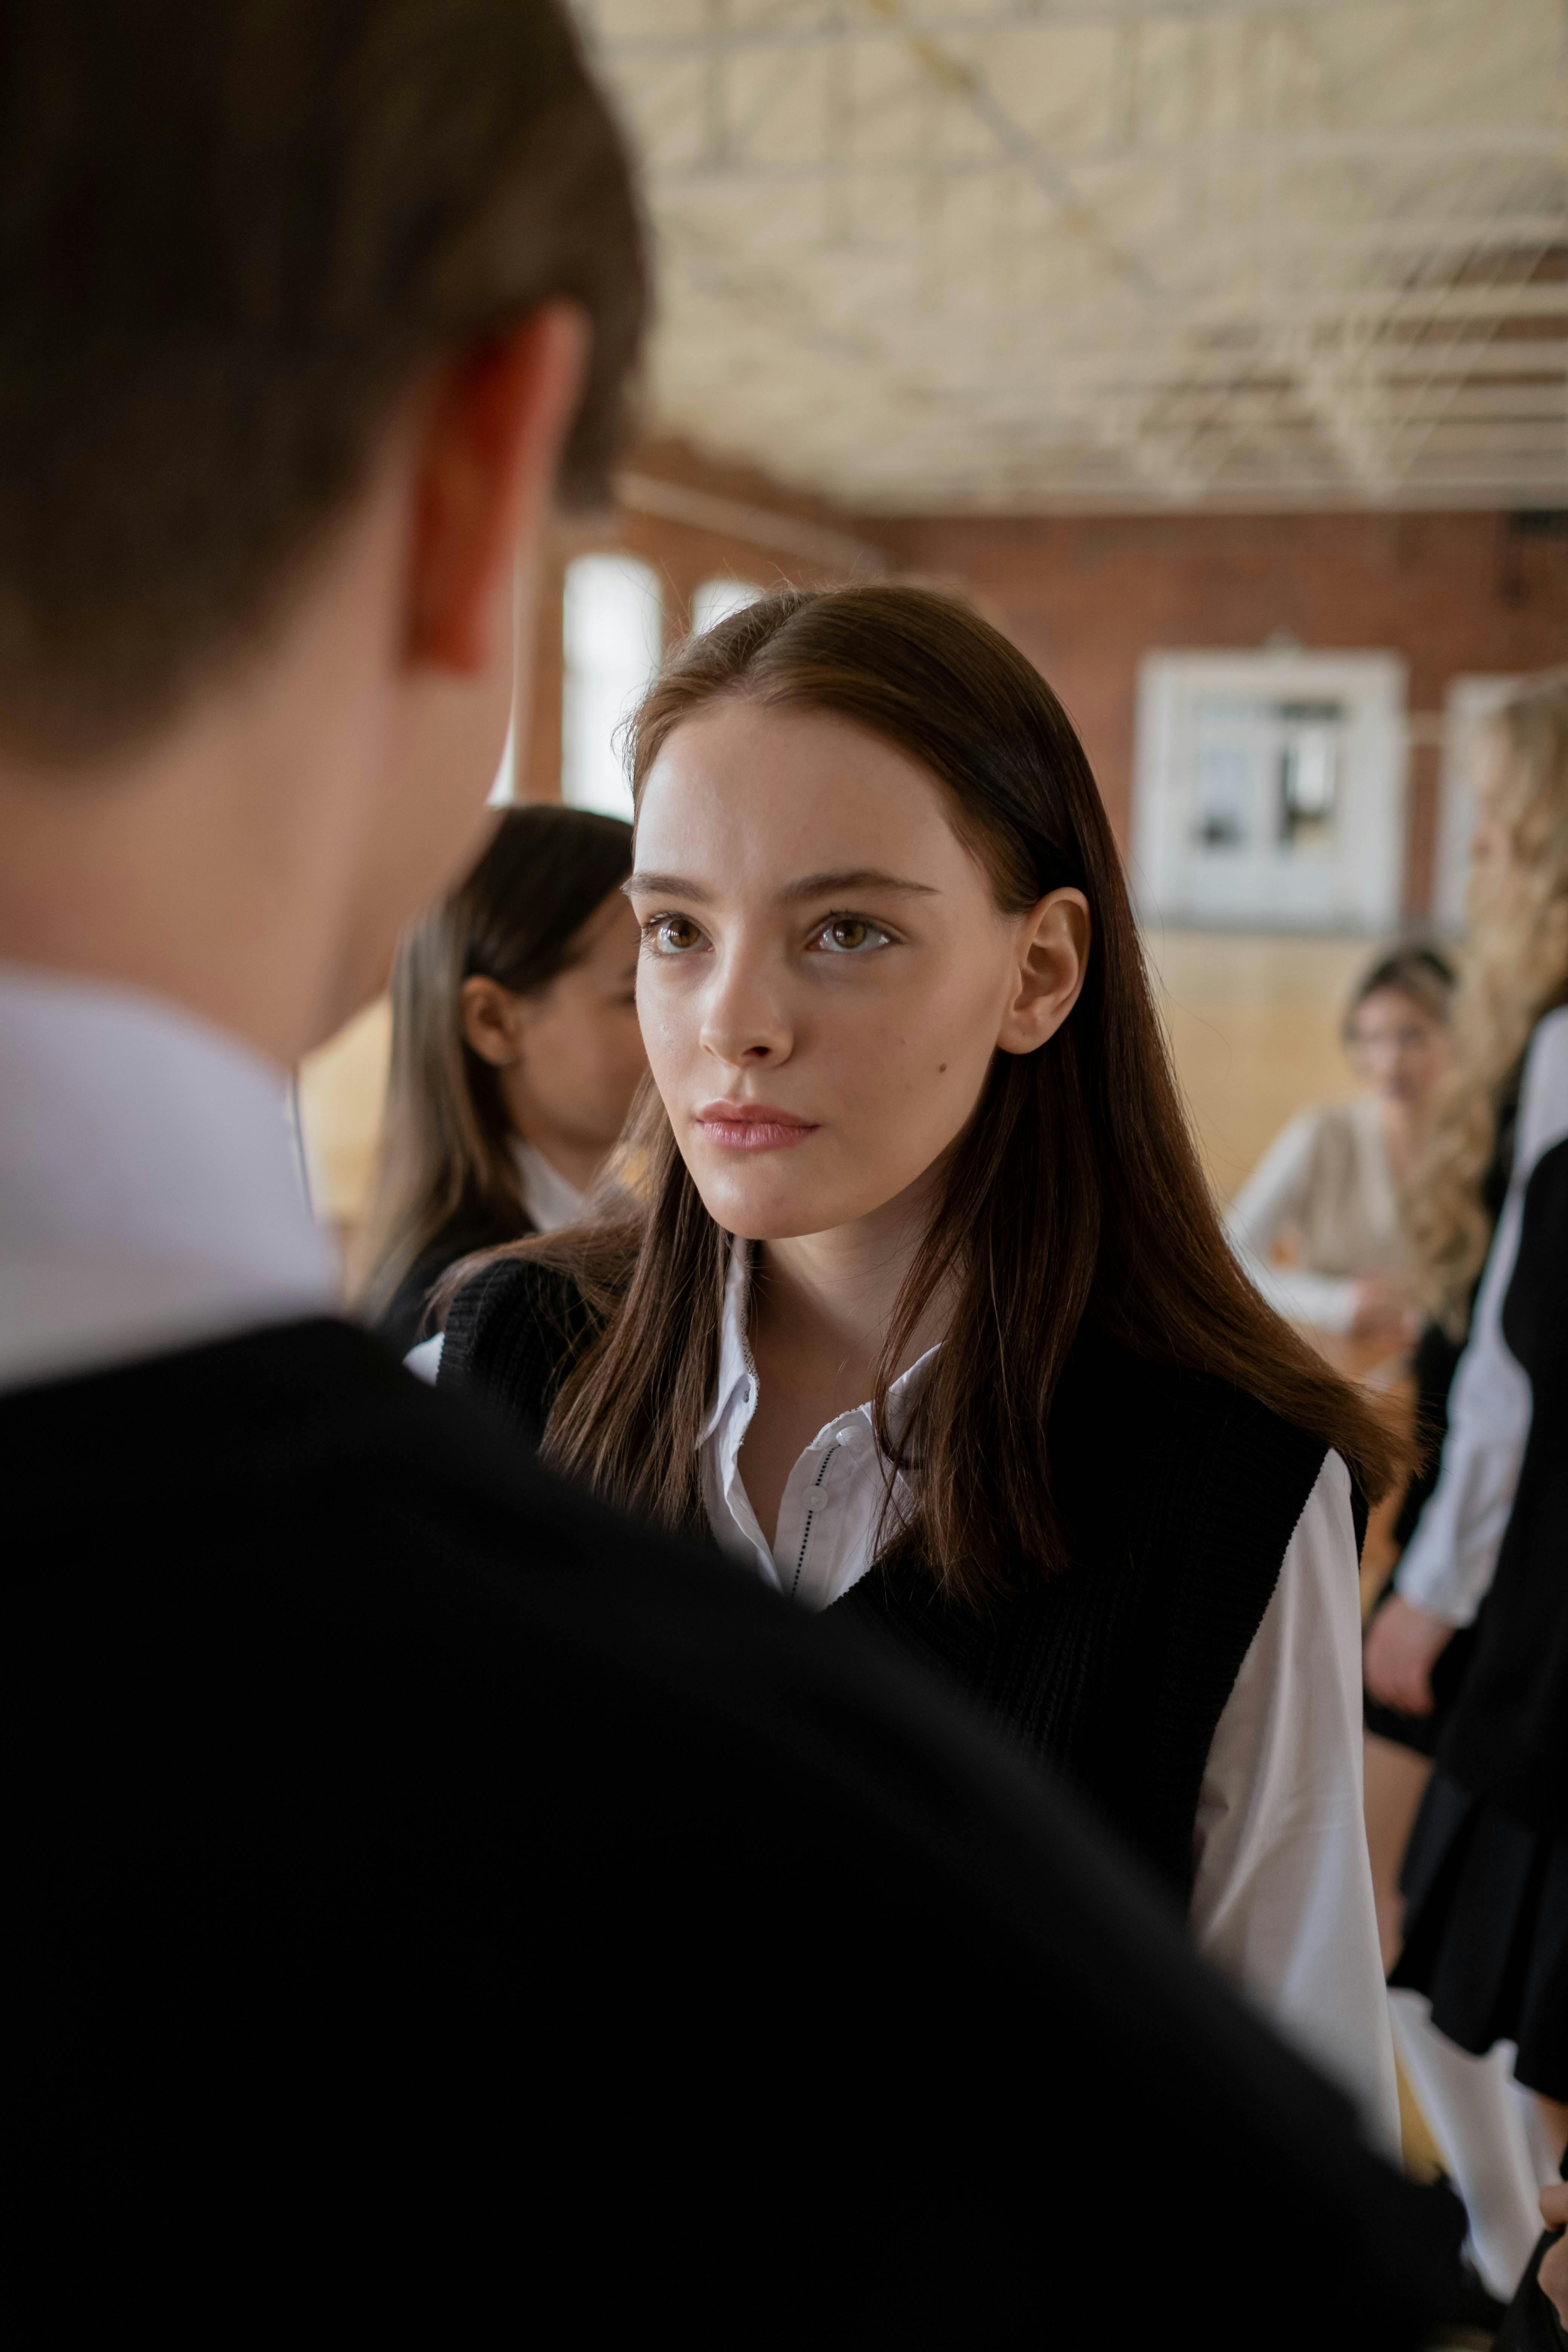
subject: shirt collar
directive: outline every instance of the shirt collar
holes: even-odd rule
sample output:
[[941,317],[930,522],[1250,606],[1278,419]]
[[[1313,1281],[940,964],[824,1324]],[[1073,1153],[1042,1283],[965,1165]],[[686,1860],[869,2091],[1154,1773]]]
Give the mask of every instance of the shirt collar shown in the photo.
[[[749,1306],[753,1243],[737,1236],[731,1243],[721,1316],[720,1361],[710,1407],[699,1433],[697,1445],[705,1444],[722,1423],[738,1392],[743,1388],[754,1394],[757,1375],[749,1343]],[[897,1442],[941,1345],[938,1341],[890,1384],[887,1394],[889,1433]],[[870,1424],[873,1411],[868,1400],[829,1423],[814,1443],[858,1415]]]
[[700,1446],[709,1440],[721,1424],[739,1388],[755,1381],[755,1370],[749,1345],[749,1306],[752,1243],[737,1235],[731,1241],[721,1316],[720,1359],[712,1402],[696,1440]]
[[586,1197],[555,1169],[537,1147],[519,1139],[513,1150],[519,1172],[522,1204],[536,1230],[543,1235],[579,1222]]
[[329,1250],[310,1214],[291,1118],[288,1076],[247,1044],[180,1007],[136,989],[72,975],[0,966],[0,1381],[15,1384],[258,1323],[331,1308],[335,1288]]

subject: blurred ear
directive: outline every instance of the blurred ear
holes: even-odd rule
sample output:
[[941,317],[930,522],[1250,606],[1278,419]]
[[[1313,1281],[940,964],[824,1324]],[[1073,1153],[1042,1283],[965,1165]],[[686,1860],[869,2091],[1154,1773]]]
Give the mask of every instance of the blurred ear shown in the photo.
[[531,313],[510,331],[463,355],[437,377],[421,434],[414,531],[407,592],[407,656],[411,662],[467,674],[484,671],[510,630],[514,552],[548,508],[561,450],[577,408],[588,349],[589,327],[585,312],[571,302],[551,302]]
[[1052,1036],[1067,1018],[1081,992],[1090,947],[1090,917],[1086,895],[1075,888],[1062,888],[1049,894],[1021,919],[1018,939],[1018,986],[1005,1011],[996,1042],[1000,1050],[1019,1055],[1032,1053]]
[[497,1068],[511,1066],[521,1057],[523,1024],[521,1001],[489,978],[471,977],[462,985],[461,1001],[464,1039],[479,1056]]

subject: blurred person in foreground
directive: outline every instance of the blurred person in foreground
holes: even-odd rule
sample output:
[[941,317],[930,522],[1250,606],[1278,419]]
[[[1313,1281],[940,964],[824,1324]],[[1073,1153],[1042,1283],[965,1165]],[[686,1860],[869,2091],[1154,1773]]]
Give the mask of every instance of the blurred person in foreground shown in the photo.
[[1543,2227],[1509,2309],[1493,2339],[1494,2352],[1568,2352],[1568,2158],[1566,2154],[1559,2165],[1559,2179],[1542,2189],[1537,2204]]
[[0,1263],[4,1455],[13,1473],[4,1653],[12,1802],[6,2107],[15,2148],[10,2304],[30,2297],[54,2335],[106,2301],[171,2331],[399,2324],[447,2336],[558,2314],[765,2338],[822,2319],[865,2336],[1126,2334],[1189,2292],[1214,2344],[1413,2346],[1450,2290],[1444,2212],[1361,2147],[1345,2103],[1239,2008],[1064,1805],[917,1676],[555,1483],[340,1317],[290,1155],[284,1072],[384,985],[396,936],[476,856],[504,733],[552,492],[602,493],[643,302],[636,211],[620,143],[560,14],[539,0],[14,0],[0,23]]
[[620,887],[631,871],[631,825],[609,816],[563,806],[509,808],[478,863],[460,887],[405,936],[393,968],[391,1070],[375,1193],[367,1226],[360,1311],[401,1355],[419,1339],[432,1286],[453,1262],[473,1252],[573,1223],[620,1129],[647,1065],[635,1006],[638,927]]
[[1473,857],[1469,940],[1456,1010],[1456,1058],[1409,1208],[1413,1240],[1435,1318],[1416,1358],[1441,1444],[1439,1466],[1407,1498],[1403,1557],[1366,1635],[1368,1788],[1383,1790],[1384,1843],[1404,1847],[1404,1919],[1393,1922],[1394,2022],[1407,2068],[1468,2209],[1483,2275],[1505,2297],[1536,2235],[1535,2195],[1568,2140],[1568,672],[1520,689],[1485,738]]
[[[1329,1333],[1395,1339],[1408,1330],[1415,1309],[1398,1198],[1425,1142],[1434,1091],[1447,1066],[1452,969],[1435,950],[1416,945],[1384,953],[1360,980],[1345,1014],[1342,1039],[1364,1090],[1354,1097],[1306,1108],[1286,1125],[1236,1196],[1226,1219],[1231,1242],[1260,1294],[1286,1318]],[[1288,1242],[1295,1252],[1290,1264],[1275,1263],[1275,1251]]]

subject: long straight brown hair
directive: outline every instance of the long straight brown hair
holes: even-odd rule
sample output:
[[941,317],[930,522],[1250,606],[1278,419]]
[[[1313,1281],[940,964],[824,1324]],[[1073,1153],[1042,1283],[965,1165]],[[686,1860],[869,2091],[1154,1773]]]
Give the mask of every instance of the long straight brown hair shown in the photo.
[[[910,753],[946,790],[956,831],[984,866],[1002,908],[1020,912],[1064,885],[1086,892],[1093,939],[1082,995],[1060,1032],[1030,1055],[997,1054],[898,1303],[878,1371],[873,1409],[882,1445],[912,1482],[920,1514],[900,1539],[947,1591],[973,1598],[1067,1562],[1066,1538],[1054,1505],[1047,1429],[1066,1360],[1086,1322],[1139,1356],[1217,1376],[1339,1450],[1369,1499],[1387,1486],[1398,1449],[1373,1406],[1261,1302],[1226,1244],[1188,1134],[1152,1002],[1115,845],[1082,747],[1054,693],[1010,642],[959,601],[922,587],[872,584],[769,596],[679,648],[644,700],[630,730],[635,797],[672,730],[717,697],[833,712]],[[632,1181],[595,1223],[521,1247],[574,1275],[599,1320],[598,1336],[566,1378],[547,1428],[544,1451],[562,1471],[665,1523],[693,1523],[701,1514],[697,1439],[717,1370],[724,1281],[731,1238],[707,1213],[650,1084],[626,1141]],[[955,1298],[944,1341],[898,1442],[889,1429],[886,1393],[923,1312],[940,1291]]]

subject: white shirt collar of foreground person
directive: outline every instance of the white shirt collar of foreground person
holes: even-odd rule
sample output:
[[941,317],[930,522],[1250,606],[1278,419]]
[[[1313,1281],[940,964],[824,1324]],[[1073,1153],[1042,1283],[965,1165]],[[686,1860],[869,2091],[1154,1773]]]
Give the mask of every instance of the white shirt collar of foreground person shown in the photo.
[[[1371,2142],[1397,2159],[1400,2132],[1393,2049],[1363,1815],[1360,1594],[1348,1471],[1337,1453],[1329,1453],[1286,1551],[1275,1591],[1216,1727],[1199,1798],[1190,1927],[1197,1945],[1356,2100]],[[850,1590],[871,1567],[891,1475],[890,1526],[913,1500],[878,1447],[868,1401],[826,1423],[799,1457],[787,1480],[773,1545],[768,1546],[741,1478],[738,1457],[756,1406],[759,1383],[748,1340],[752,1244],[737,1241],[729,1265],[714,1400],[700,1437],[705,1509],[723,1551],[802,1605],[821,1612]],[[896,1435],[937,1351],[931,1348],[890,1387],[889,1418]],[[1136,1472],[1136,1432],[1128,1431],[1129,1473]]]
[[247,1045],[172,1003],[120,983],[15,966],[0,967],[0,1383],[15,1387],[335,1307],[338,1295],[331,1254],[310,1211],[293,1127],[287,1075]]

